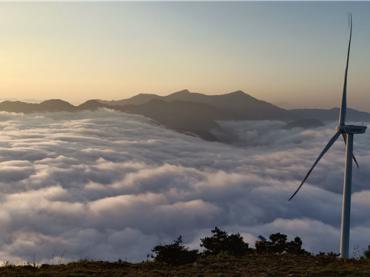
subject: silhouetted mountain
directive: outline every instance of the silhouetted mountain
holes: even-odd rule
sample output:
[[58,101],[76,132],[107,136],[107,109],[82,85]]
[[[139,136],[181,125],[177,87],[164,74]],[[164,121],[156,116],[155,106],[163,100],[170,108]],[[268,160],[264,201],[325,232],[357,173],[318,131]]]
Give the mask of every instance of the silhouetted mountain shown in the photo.
[[47,112],[55,112],[68,111],[70,112],[75,110],[75,106],[74,106],[67,102],[62,100],[56,99],[51,99],[53,100],[48,100],[38,104],[39,103],[26,103],[18,101],[5,101],[0,103],[0,110],[3,111],[21,113]]
[[39,104],[27,103],[22,102],[18,101],[5,101],[0,103],[0,110],[2,111],[19,113],[23,113],[36,112],[37,108]]
[[236,91],[231,93],[220,95],[206,95],[198,93],[194,93],[187,90],[182,90],[166,96],[160,96],[153,94],[141,94],[125,100],[111,101],[107,102],[105,100],[103,103],[113,106],[138,105],[147,103],[154,99],[160,99],[169,102],[178,101],[207,104],[227,113],[228,119],[231,117],[236,120],[243,119],[250,120],[273,119],[289,119],[289,112],[281,108],[267,102],[259,100],[241,91]]
[[74,111],[75,107],[69,103],[63,100],[57,99],[50,99],[52,100],[47,100],[39,104],[39,107],[41,111],[51,112],[58,111]]
[[103,104],[100,100],[89,100],[85,102],[76,107],[74,107],[78,110],[97,110],[97,109],[106,107],[108,105]]
[[[23,113],[48,112],[71,112],[87,110],[93,111],[102,108],[108,108],[123,112],[138,114],[148,117],[167,127],[183,133],[192,134],[196,135],[208,140],[217,140],[217,138],[211,130],[220,131],[217,121],[224,120],[282,120],[287,122],[286,128],[292,128],[296,127],[307,128],[317,127],[321,125],[323,121],[337,120],[339,112],[338,108],[328,109],[299,109],[287,110],[279,107],[267,102],[257,99],[241,91],[236,91],[231,93],[220,95],[206,95],[198,93],[194,93],[187,90],[182,90],[166,96],[160,96],[153,94],[140,94],[130,98],[116,101],[93,100],[89,100],[78,106],[74,106],[67,102],[59,99],[48,100],[38,104],[32,103],[26,103],[18,101],[5,101],[0,104],[0,111]],[[370,117],[369,113],[348,109],[347,113],[349,121],[369,121]]]
[[234,119],[246,119],[250,120],[273,119],[285,119],[289,118],[289,114],[286,110],[264,101],[259,100],[241,91],[237,91],[221,95],[206,95],[198,93],[192,93],[187,90],[183,90],[164,97],[165,100],[170,101],[184,101],[202,103],[233,113]]

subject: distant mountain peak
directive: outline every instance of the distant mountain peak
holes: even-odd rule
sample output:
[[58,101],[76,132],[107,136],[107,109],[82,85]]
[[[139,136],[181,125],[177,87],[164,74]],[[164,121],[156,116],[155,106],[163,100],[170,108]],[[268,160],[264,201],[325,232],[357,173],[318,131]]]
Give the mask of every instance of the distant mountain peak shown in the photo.
[[187,89],[182,89],[184,90],[177,91],[169,95],[188,95],[192,93]]
[[240,90],[235,90],[237,91],[234,91],[228,94],[231,95],[247,95],[244,91]]
[[148,93],[140,93],[136,95],[131,98],[137,97],[141,97],[154,96],[158,96],[156,94]]
[[76,108],[79,110],[95,110],[102,107],[106,107],[105,106],[100,100],[96,99],[90,99],[92,100],[88,100],[81,104]]
[[47,110],[47,111],[62,110],[64,111],[73,110],[75,107],[68,102],[60,99],[49,99],[51,100],[47,100],[40,103],[40,106]]
[[57,104],[68,105],[72,105],[68,102],[60,99],[48,99],[50,100],[46,100],[40,103],[41,104]]
[[247,93],[245,93],[245,92],[241,90],[236,90],[238,91],[234,91],[230,93],[224,95],[235,97],[242,98],[246,98],[261,101]]

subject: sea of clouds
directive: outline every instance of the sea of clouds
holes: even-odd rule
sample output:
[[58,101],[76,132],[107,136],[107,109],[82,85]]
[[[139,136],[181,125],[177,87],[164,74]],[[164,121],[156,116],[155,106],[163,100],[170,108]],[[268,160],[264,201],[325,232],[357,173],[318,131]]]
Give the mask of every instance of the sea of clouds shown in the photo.
[[[310,130],[284,128],[284,123],[268,121],[252,122],[221,122],[223,130],[234,137],[233,145],[206,141],[169,130],[143,117],[105,110],[94,112],[34,114],[30,115],[0,113],[0,260],[14,263],[35,262],[56,263],[86,258],[91,259],[139,261],[145,259],[155,244],[173,241],[180,233],[190,247],[199,247],[199,238],[209,234],[216,224],[230,232],[240,232],[249,243],[253,244],[259,234],[265,236],[275,232],[284,232],[291,238],[297,235],[302,237],[306,249],[312,251],[338,251],[342,183],[343,179],[344,143],[340,139],[330,152],[319,164],[301,191],[293,201],[287,202],[290,196],[334,131],[334,124]],[[370,137],[366,134],[355,137],[355,152],[361,168],[353,171],[351,250],[357,256],[370,242]]]

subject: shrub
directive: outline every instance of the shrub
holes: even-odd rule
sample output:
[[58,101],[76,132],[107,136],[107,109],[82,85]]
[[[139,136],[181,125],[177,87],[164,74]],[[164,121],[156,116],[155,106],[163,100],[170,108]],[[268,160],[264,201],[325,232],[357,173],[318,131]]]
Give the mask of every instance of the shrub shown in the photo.
[[198,254],[198,250],[190,250],[184,246],[181,235],[171,244],[163,245],[158,245],[154,247],[152,251],[154,254],[152,256],[156,262],[161,262],[166,263],[172,265],[180,265],[194,262],[197,258]]
[[302,248],[302,241],[300,237],[295,237],[294,240],[291,241],[287,243],[286,248],[286,252],[290,254],[299,255],[309,255],[310,253],[303,249]]
[[340,254],[333,252],[318,252],[320,253],[315,256],[318,258],[323,262],[327,263],[332,262],[337,260],[337,259],[340,255]]
[[287,246],[287,235],[279,233],[275,233],[277,234],[271,234],[270,237],[271,245],[271,249],[273,253],[282,253],[286,250]]
[[211,231],[213,235],[210,237],[206,237],[201,239],[201,247],[205,248],[204,254],[209,255],[215,255],[223,253],[234,256],[239,256],[243,255],[247,253],[249,249],[248,243],[244,242],[242,237],[239,233],[235,234],[230,234],[230,235],[226,232],[216,227]]
[[262,239],[257,241],[255,245],[257,253],[262,253],[279,254],[286,253],[296,255],[308,255],[309,253],[302,248],[302,241],[299,237],[295,237],[293,241],[287,242],[287,235],[279,233],[275,233],[270,235],[269,240]]
[[271,234],[269,238],[271,240],[260,240],[256,241],[255,246],[257,254],[258,253],[275,253],[273,254],[285,252],[286,248],[286,244],[287,236],[283,234],[279,233],[274,233],[276,234]]

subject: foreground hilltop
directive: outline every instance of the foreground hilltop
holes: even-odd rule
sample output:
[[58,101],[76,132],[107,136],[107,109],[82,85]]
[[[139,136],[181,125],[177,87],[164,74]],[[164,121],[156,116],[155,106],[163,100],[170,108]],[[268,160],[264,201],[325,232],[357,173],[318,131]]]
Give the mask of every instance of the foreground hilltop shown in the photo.
[[283,255],[279,256],[275,255],[251,255],[243,257],[229,257],[225,256],[204,258],[192,264],[177,266],[172,266],[151,262],[144,262],[136,264],[119,261],[115,262],[81,261],[67,264],[34,266],[30,265],[24,266],[6,266],[0,268],[0,276],[107,276],[183,276],[272,276],[370,276],[370,262],[367,260],[355,260],[343,261],[329,258],[291,256]]
[[268,239],[260,235],[255,244],[255,248],[249,246],[239,233],[230,234],[216,227],[211,231],[211,235],[200,239],[202,252],[197,249],[190,249],[183,243],[181,235],[170,244],[159,244],[152,249],[152,255],[148,255],[148,260],[138,263],[132,263],[120,261],[110,262],[84,260],[67,264],[51,265],[46,264],[42,265],[30,264],[23,266],[13,266],[8,264],[0,268],[0,276],[370,276],[370,246],[360,259],[345,260],[339,259],[336,253],[320,253],[316,255],[308,252],[302,248],[303,242],[298,236],[289,242],[286,235],[279,233],[271,234]]
[[67,264],[51,265],[45,264],[41,265],[33,264],[22,266],[15,266],[8,264],[0,268],[0,276],[370,276],[370,245],[361,258],[349,260],[338,259],[338,255],[334,253],[320,253],[316,255],[310,253],[302,248],[303,242],[298,236],[289,242],[286,235],[279,233],[271,234],[268,239],[261,236],[255,243],[255,248],[249,246],[239,233],[230,234],[216,227],[211,231],[211,235],[200,239],[202,252],[197,249],[190,249],[183,243],[181,235],[170,244],[159,244],[152,249],[152,255],[148,255],[148,260],[138,263],[131,263],[120,260],[116,262],[110,262],[83,260]]
[[[218,121],[239,120],[279,120],[287,122],[287,128],[301,127],[306,128],[321,126],[323,121],[327,121],[336,120],[338,116],[338,109],[301,109],[287,110],[262,100],[256,98],[242,91],[237,91],[220,95],[207,95],[199,93],[194,93],[187,90],[182,90],[166,96],[161,96],[153,94],[139,94],[133,97],[126,99],[113,101],[99,100],[93,99],[76,106],[59,99],[48,100],[40,103],[28,103],[17,101],[5,101],[0,103],[0,111],[23,113],[66,112],[76,112],[88,110],[93,111],[102,108],[107,108],[122,112],[142,115],[152,119],[165,126],[174,130],[185,133],[195,135],[207,140],[218,140],[213,131],[219,128]],[[349,109],[348,112],[349,119],[353,121],[369,121],[370,117],[369,113]]]

